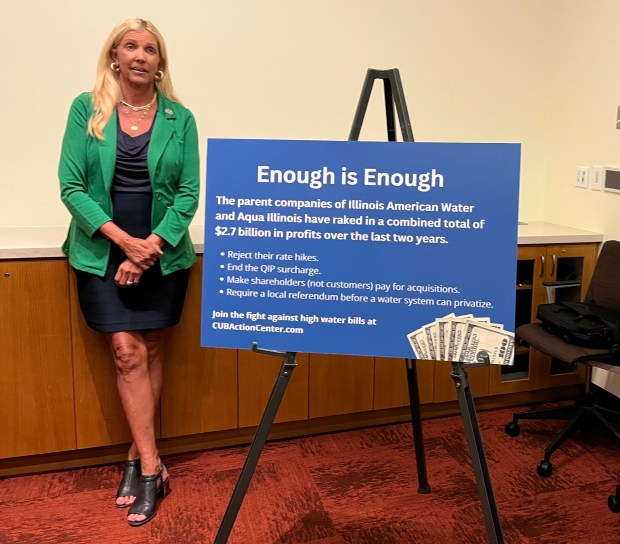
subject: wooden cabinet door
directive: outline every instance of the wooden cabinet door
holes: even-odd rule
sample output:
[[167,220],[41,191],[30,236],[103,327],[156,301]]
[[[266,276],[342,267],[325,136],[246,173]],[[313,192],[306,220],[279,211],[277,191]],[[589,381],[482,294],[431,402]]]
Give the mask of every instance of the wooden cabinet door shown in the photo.
[[200,343],[202,283],[202,266],[203,260],[201,256],[191,271],[182,317],[179,325],[171,329],[165,346],[164,383],[161,399],[161,436],[165,438],[237,428],[237,349],[202,348]]
[[[376,357],[374,365],[375,372],[374,381],[374,400],[373,409],[378,410],[405,406],[409,406],[409,396],[406,366],[406,360],[398,358],[382,358]],[[435,361],[416,361],[416,366],[420,399],[421,404],[433,402],[433,389]]]
[[[453,365],[449,362],[435,362],[434,387],[434,397],[433,402],[437,403],[457,400],[456,388],[454,380],[451,375]],[[490,367],[477,367],[468,369],[465,367],[467,373],[472,395],[474,397],[481,397],[489,395]]]
[[373,410],[374,376],[374,357],[316,354],[310,354],[309,383],[309,417],[312,418],[368,411]]
[[180,326],[174,330],[167,352],[164,379],[160,408],[161,414],[161,438],[168,438],[223,430],[236,429],[238,412],[237,399],[237,349],[201,348],[199,342],[199,334],[192,326],[184,327]]
[[69,286],[68,263],[62,259],[41,261],[9,261],[0,263],[0,420],[2,424],[2,438],[0,442],[0,458],[14,457],[75,449],[76,445],[73,386],[73,375],[71,365],[70,323],[68,298]]
[[[258,353],[248,350],[239,350],[239,427],[257,426],[264,412],[282,365],[283,358]],[[297,354],[296,359],[297,365],[290,378],[283,398],[275,418],[274,422],[298,421],[308,419],[308,354]]]
[[571,298],[582,299],[585,295],[588,287],[594,270],[598,249],[598,244],[591,243],[587,244],[564,245],[548,246],[546,252],[546,256],[545,281],[576,280],[581,280],[581,293],[576,294]]

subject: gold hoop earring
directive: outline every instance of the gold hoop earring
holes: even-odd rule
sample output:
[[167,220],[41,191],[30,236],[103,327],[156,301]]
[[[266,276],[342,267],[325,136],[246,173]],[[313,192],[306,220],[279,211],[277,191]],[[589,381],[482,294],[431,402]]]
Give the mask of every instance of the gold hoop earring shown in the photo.
[[120,72],[120,68],[118,63],[114,62],[113,61],[110,65],[110,69],[114,72],[116,73]]
[[158,70],[155,75],[155,79],[156,81],[160,81],[162,80],[164,76],[164,72],[160,70]]

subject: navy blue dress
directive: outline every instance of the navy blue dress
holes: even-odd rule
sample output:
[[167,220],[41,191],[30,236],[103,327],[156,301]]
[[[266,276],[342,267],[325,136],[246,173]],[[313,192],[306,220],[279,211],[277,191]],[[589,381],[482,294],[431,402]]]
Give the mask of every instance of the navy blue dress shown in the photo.
[[[142,274],[139,284],[131,287],[118,287],[114,280],[118,267],[127,257],[116,245],[112,243],[108,267],[104,278],[76,269],[78,296],[81,308],[88,325],[93,329],[102,332],[113,332],[157,329],[176,325],[180,320],[189,277],[189,268],[163,276],[158,262]],[[152,190],[147,165],[147,154],[152,128],[142,135],[133,137],[123,132],[118,125],[118,132],[116,168],[111,190],[114,223],[132,236],[144,239],[151,233],[151,216]]]

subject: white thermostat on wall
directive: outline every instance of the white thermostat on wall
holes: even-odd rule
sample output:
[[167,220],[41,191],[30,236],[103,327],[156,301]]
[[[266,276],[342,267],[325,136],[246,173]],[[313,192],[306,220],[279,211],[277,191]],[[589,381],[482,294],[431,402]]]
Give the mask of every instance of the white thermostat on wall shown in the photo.
[[605,168],[604,190],[607,191],[620,193],[620,168]]

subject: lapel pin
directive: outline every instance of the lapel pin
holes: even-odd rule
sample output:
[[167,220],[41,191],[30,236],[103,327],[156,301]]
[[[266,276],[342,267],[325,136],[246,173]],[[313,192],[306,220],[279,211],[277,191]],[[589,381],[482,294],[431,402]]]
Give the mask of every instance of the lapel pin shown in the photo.
[[171,115],[173,114],[173,111],[171,109],[167,108],[166,107],[165,112],[166,114]]

